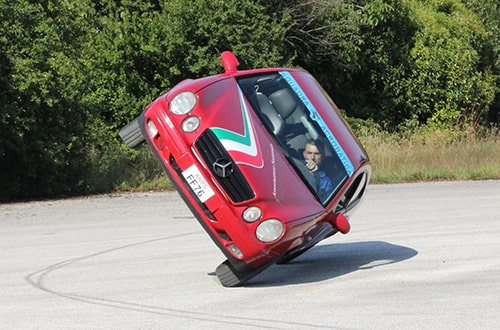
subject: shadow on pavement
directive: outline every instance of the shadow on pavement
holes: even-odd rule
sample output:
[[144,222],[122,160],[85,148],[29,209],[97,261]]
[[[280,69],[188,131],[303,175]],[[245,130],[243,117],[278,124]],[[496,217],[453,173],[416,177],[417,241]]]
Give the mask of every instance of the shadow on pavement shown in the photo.
[[418,254],[416,250],[406,247],[381,241],[368,241],[362,242],[318,245],[300,256],[283,265],[274,265],[245,284],[246,287],[261,287],[277,286],[315,282],[334,278],[361,270],[383,266],[403,261],[411,258]]

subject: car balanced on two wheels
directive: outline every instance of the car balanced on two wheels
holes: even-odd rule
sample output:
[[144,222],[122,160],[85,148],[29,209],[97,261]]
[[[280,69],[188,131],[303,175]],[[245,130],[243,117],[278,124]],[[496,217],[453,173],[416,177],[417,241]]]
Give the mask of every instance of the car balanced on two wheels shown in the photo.
[[349,218],[362,200],[371,174],[371,168],[368,156],[340,114],[335,104],[316,80],[305,70],[286,68],[264,68],[238,71],[238,60],[231,51],[221,53],[224,72],[217,75],[182,81],[150,104],[132,121],[120,130],[120,136],[128,146],[134,148],[146,141],[176,189],[202,226],[227,259],[217,267],[216,274],[223,286],[240,286],[274,263],[285,263],[298,256],[322,240],[338,232],[347,233],[350,229]]

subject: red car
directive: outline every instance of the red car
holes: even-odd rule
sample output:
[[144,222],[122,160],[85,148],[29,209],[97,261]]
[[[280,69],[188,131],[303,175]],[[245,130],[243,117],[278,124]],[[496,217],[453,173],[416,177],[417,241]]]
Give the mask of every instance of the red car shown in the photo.
[[224,73],[199,79],[183,81],[151,103],[138,117],[120,130],[120,136],[129,147],[135,147],[146,141],[180,194],[200,223],[227,258],[215,271],[223,286],[239,286],[272,264],[286,262],[296,257],[322,240],[338,232],[347,233],[350,228],[348,218],[363,197],[371,172],[368,156],[339,113],[335,105],[317,81],[307,72],[299,69],[271,68],[239,71],[237,58],[230,51],[221,54]]

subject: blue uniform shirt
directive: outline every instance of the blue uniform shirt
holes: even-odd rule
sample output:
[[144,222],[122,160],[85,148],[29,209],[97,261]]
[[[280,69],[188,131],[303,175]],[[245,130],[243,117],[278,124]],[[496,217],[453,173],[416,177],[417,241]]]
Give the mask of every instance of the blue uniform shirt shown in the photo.
[[325,171],[320,171],[318,172],[319,180],[319,187],[318,194],[320,197],[321,201],[325,201],[333,191],[333,187],[331,179],[328,176]]

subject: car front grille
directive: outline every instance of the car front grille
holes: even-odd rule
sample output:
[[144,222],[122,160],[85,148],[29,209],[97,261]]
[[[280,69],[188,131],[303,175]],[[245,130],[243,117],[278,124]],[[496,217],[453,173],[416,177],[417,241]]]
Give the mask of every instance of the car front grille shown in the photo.
[[[234,162],[229,154],[214,133],[210,129],[206,129],[195,142],[195,146],[201,156],[210,170],[213,176],[219,183],[233,202],[237,203],[246,201],[255,197],[255,193],[250,186],[238,167]],[[220,170],[217,172],[217,164],[221,164],[225,165],[229,164],[225,173],[221,174]]]

